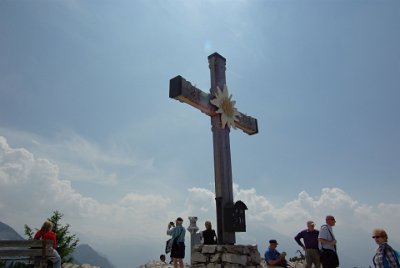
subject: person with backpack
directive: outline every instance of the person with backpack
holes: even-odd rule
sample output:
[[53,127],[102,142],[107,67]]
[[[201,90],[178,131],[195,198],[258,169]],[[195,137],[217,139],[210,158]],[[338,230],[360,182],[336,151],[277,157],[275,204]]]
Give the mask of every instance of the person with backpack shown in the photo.
[[48,258],[53,264],[53,268],[61,268],[61,258],[56,249],[57,247],[56,239],[56,235],[52,230],[52,223],[49,221],[45,221],[42,226],[40,230],[38,230],[34,236],[34,239],[41,240],[52,240],[53,242],[52,257]]
[[372,238],[373,238],[378,246],[378,247],[375,254],[373,258],[373,262],[376,268],[399,268],[400,266],[398,258],[395,250],[387,243],[388,241],[388,236],[385,230],[381,229],[374,229]]

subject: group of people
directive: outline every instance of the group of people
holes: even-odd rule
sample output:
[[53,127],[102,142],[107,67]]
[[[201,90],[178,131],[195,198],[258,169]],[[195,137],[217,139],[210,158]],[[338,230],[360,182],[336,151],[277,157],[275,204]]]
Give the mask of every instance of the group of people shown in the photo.
[[[181,217],[178,217],[175,222],[175,224],[172,222],[169,223],[167,227],[167,235],[170,235],[173,241],[172,246],[170,257],[171,257],[174,268],[183,268],[184,266],[183,260],[185,256],[185,235],[186,231],[184,227],[182,226],[183,220]],[[212,229],[212,225],[210,221],[205,221],[205,230],[201,232],[201,239],[203,244],[208,245],[217,244],[217,236],[215,230]],[[160,260],[165,263],[165,254],[160,255]]]
[[[332,215],[328,215],[325,220],[326,224],[322,225],[319,231],[315,229],[315,224],[312,220],[307,222],[307,228],[299,232],[294,238],[298,245],[303,248],[305,254],[306,268],[311,268],[313,264],[315,268],[321,268],[321,263],[323,268],[335,268],[339,266],[339,261],[336,246],[337,242],[333,233],[332,227],[336,225],[336,220]],[[400,268],[398,257],[396,252],[388,243],[388,236],[385,230],[381,229],[373,229],[372,236],[378,246],[375,254],[373,258],[373,262],[376,268]],[[184,268],[183,260],[185,256],[185,236],[186,230],[182,225],[183,219],[179,216],[174,223],[170,222],[167,227],[167,234],[171,236],[174,242],[171,251],[171,257],[174,268]],[[53,263],[53,268],[61,268],[61,258],[57,251],[57,246],[56,235],[52,230],[52,223],[46,220],[34,236],[34,239],[51,240],[53,243],[52,255],[50,259]],[[269,242],[269,246],[264,255],[268,268],[279,267],[287,267],[286,254],[285,252],[280,253],[277,249],[278,241],[272,238]],[[205,223],[206,230],[201,231],[202,243],[210,245],[217,244],[217,236],[215,232],[212,228],[211,222],[207,221]],[[159,259],[165,263],[165,255],[161,255]]]
[[[332,228],[336,224],[336,220],[331,214],[325,217],[326,224],[322,225],[319,231],[315,229],[315,224],[312,220],[307,222],[307,228],[299,232],[294,238],[297,243],[305,251],[305,268],[311,268],[313,264],[315,268],[334,268],[339,267],[339,260],[336,246],[337,242]],[[378,247],[373,258],[374,265],[378,268],[400,268],[400,266],[396,252],[388,243],[388,236],[385,230],[381,229],[374,229],[372,238],[374,239]],[[269,246],[264,256],[268,268],[283,267],[289,267],[285,258],[287,253],[283,252],[281,253],[276,249],[278,244],[275,239],[269,240]]]

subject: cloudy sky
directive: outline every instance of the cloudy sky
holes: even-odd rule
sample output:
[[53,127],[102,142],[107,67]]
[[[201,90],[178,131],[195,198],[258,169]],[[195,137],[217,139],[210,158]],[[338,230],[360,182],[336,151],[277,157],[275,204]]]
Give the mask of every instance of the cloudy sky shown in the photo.
[[230,131],[235,200],[243,200],[247,205],[247,232],[236,235],[240,243],[258,244],[261,253],[265,252],[267,239],[278,238],[281,242],[279,247],[293,257],[297,248],[292,237],[305,226],[305,221],[312,219],[320,226],[327,214],[335,214],[337,221],[335,231],[343,267],[370,266],[375,246],[369,235],[374,227],[384,227],[388,232],[390,242],[400,249],[400,199],[398,193],[400,186],[400,33],[400,2],[396,0],[278,1],[203,0],[127,1],[57,1],[2,0],[0,4],[0,221],[10,225],[22,234],[24,224],[37,227],[57,209],[64,214],[63,220],[80,239],[108,257],[117,268],[135,267],[159,256],[163,250],[166,224],[177,217],[198,216],[201,229],[205,220],[215,221],[213,156],[210,118],[192,107],[169,98],[169,80],[179,74],[207,93],[211,89],[207,56],[216,51],[227,59],[227,85],[239,111],[258,118],[259,134],[250,136],[239,130]]

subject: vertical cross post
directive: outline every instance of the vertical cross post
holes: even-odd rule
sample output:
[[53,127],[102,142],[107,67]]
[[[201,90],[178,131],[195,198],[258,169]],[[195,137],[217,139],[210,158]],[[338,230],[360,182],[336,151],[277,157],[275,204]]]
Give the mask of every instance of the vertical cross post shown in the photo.
[[[225,206],[229,203],[233,204],[233,193],[232,172],[230,146],[230,139],[229,135],[230,131],[229,127],[221,128],[221,120],[219,114],[211,115],[211,121],[213,137],[214,165],[215,185],[217,226],[218,240],[220,244],[234,244],[236,241],[234,232],[227,232],[225,229],[225,221],[224,210]],[[217,53],[214,53],[208,57],[211,81],[210,95],[214,96],[218,87],[223,88],[226,83],[226,78],[225,74],[226,68],[226,59]]]

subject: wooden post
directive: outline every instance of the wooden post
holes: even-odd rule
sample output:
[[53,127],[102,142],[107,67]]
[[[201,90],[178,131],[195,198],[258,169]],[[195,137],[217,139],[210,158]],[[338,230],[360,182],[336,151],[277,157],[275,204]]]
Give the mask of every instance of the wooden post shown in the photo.
[[[215,185],[216,202],[218,203],[216,214],[217,214],[217,220],[218,242],[224,244],[235,244],[236,241],[234,232],[227,232],[225,229],[225,221],[226,221],[223,210],[228,203],[233,203],[233,193],[232,172],[230,146],[230,136],[229,138],[230,129],[227,127],[222,128],[221,123],[220,114],[211,116],[211,121],[213,137],[214,163]],[[211,87],[210,91],[211,95],[215,95],[217,87],[223,88],[226,83],[226,78],[225,74],[226,66],[226,59],[217,53],[214,53],[208,57],[211,81]]]

